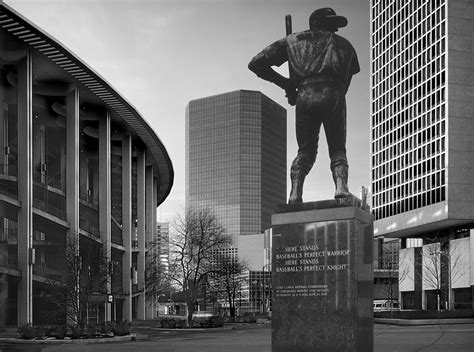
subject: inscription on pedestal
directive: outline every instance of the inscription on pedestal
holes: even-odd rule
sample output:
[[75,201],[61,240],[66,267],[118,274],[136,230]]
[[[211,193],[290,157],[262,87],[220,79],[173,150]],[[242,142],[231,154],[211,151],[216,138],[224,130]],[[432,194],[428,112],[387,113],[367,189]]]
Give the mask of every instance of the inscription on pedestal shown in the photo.
[[[371,287],[371,223],[366,224],[354,218],[345,220],[279,224],[273,227],[273,301],[272,336],[272,351],[371,351],[372,298]],[[360,349],[361,341],[367,348]]]
[[275,257],[276,272],[305,272],[331,270],[346,270],[349,264],[320,264],[327,258],[335,258],[341,256],[348,256],[350,252],[350,249],[327,251],[321,251],[317,244],[310,246],[304,246],[284,247],[283,250],[277,250]]

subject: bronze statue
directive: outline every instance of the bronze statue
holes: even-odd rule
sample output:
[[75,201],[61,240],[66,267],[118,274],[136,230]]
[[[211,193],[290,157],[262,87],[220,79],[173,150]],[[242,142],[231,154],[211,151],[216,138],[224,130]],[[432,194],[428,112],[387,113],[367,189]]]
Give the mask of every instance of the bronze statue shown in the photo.
[[[351,81],[352,76],[360,71],[356,52],[350,42],[334,33],[347,25],[347,18],[337,15],[332,8],[321,8],[312,13],[309,20],[310,29],[299,33],[289,34],[287,21],[287,36],[266,47],[251,60],[248,66],[258,76],[275,84],[284,89],[290,105],[296,105],[296,133],[298,145],[298,153],[291,166],[291,179],[292,185],[288,203],[301,203],[304,179],[314,164],[317,152],[320,128],[322,123],[326,134],[331,162],[330,166],[336,189],[334,198],[342,198],[351,196],[347,186],[348,166],[346,151],[346,109],[345,96]],[[273,70],[272,66],[279,66],[288,60],[290,75],[288,79]]]

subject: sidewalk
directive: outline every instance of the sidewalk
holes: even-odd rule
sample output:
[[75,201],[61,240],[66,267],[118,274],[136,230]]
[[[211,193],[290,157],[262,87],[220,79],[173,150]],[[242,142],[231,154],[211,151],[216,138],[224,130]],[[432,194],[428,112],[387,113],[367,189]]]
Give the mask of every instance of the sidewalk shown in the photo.
[[443,325],[464,324],[474,324],[474,318],[468,318],[446,319],[402,319],[380,318],[374,318],[374,323],[382,324],[386,324],[406,326],[432,325]]

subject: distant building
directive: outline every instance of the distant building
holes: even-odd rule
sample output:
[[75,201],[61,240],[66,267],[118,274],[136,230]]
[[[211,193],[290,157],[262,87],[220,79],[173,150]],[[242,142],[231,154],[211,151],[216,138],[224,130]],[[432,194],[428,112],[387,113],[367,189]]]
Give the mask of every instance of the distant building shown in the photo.
[[474,89],[474,48],[472,44],[474,2],[465,0],[401,1],[371,0],[371,86],[372,100],[371,123],[372,167],[372,207],[375,218],[374,233],[376,237],[401,238],[399,274],[401,308],[420,309],[473,309],[474,303],[474,180],[472,176],[474,168],[474,102],[472,98]]
[[385,300],[393,302],[399,300],[399,279],[398,275],[400,243],[400,239],[387,239],[379,238],[374,241],[373,247],[374,251],[374,300]]
[[271,311],[272,303],[271,271],[272,273],[271,262],[272,230],[270,229],[260,234],[243,236],[239,238],[238,249],[238,258],[248,264],[248,270],[245,274],[245,279],[242,286],[239,299],[239,314],[252,313],[267,314]]
[[159,262],[164,270],[168,271],[169,267],[169,235],[170,237],[169,228],[170,223],[166,222],[158,222],[156,229],[156,240],[157,253],[154,254],[159,256]]
[[186,109],[186,206],[197,209],[210,208],[222,223],[237,246],[238,236],[260,233],[271,226],[271,214],[276,204],[286,203],[286,110],[282,107],[258,91],[239,90],[190,101]]
[[[75,284],[67,287],[80,287],[83,294],[87,288],[93,294],[79,304],[87,305],[89,321],[145,319],[145,243],[151,241],[156,227],[156,207],[167,198],[173,182],[173,169],[168,154],[158,137],[135,109],[101,77],[61,44],[5,4],[0,1],[0,325],[18,326],[25,323],[48,324],[66,320],[66,311],[58,312],[50,300],[55,297],[50,288],[75,278]],[[97,277],[100,284],[92,287],[92,277]]]

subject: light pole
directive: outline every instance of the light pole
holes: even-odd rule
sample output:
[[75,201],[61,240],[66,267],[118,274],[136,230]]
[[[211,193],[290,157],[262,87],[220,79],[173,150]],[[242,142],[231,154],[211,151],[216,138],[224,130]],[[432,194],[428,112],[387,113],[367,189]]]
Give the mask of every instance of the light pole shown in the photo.
[[266,313],[265,312],[266,305],[265,300],[266,296],[265,287],[265,266],[263,266],[262,269],[262,304],[262,314]]
[[262,313],[268,313],[267,300],[267,296],[266,292],[268,284],[267,286],[266,283],[266,268],[272,263],[268,263],[262,266],[262,274],[263,292],[263,302],[263,308]]

